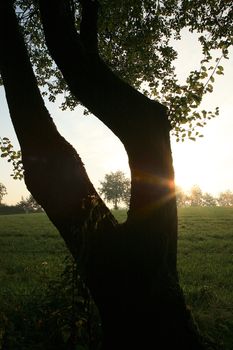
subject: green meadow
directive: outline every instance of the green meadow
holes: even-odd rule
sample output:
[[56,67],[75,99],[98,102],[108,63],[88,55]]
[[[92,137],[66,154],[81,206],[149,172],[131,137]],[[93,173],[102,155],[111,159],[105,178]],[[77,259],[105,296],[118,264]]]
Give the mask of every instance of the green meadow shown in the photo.
[[[63,313],[64,306],[59,294],[71,293],[69,288],[60,286],[52,296],[50,292],[51,286],[58,285],[66,265],[65,259],[68,253],[64,244],[57,231],[44,214],[13,215],[0,216],[0,350],[29,350],[52,349],[52,345],[45,346],[38,333],[49,336],[48,327],[54,328],[52,321],[56,320],[56,325],[60,322],[62,328],[65,323]],[[187,303],[193,314],[197,324],[202,333],[217,347],[213,349],[233,350],[233,208],[200,208],[190,207],[179,209],[178,267],[181,284],[183,288]],[[114,212],[120,222],[126,218],[126,211],[120,210]],[[61,303],[59,310],[51,311],[51,304]],[[46,313],[47,320],[46,327],[41,327]],[[64,308],[64,314],[69,310]]]

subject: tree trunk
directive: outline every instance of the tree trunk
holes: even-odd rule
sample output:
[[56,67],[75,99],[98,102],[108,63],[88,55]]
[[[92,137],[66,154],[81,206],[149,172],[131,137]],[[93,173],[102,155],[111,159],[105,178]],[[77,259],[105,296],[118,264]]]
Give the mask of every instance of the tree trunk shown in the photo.
[[[186,307],[184,298],[179,283],[176,266],[177,218],[173,184],[173,176],[171,171],[168,184],[163,177],[157,180],[158,175],[157,170],[152,170],[155,160],[155,153],[150,151],[150,157],[147,152],[148,166],[145,170],[145,153],[139,160],[131,165],[133,189],[131,203],[127,221],[118,230],[115,235],[110,235],[111,244],[109,245],[105,237],[106,251],[98,256],[94,255],[99,250],[93,247],[93,264],[89,267],[90,274],[88,284],[100,311],[103,324],[104,338],[104,350],[114,349],[169,349],[174,348],[195,350],[204,348],[193,323],[190,313]],[[157,145],[160,146],[160,155],[164,159],[168,156],[169,144],[169,130],[164,130],[155,135]],[[149,129],[141,141],[144,146],[150,133]],[[144,169],[140,173],[140,179],[138,179],[138,169]],[[137,137],[134,147],[138,149]],[[170,169],[172,172],[172,166],[170,162]],[[162,127],[167,128],[167,123]],[[163,147],[165,143],[168,147]]]
[[118,199],[116,199],[118,198],[114,199],[114,209],[117,210],[118,208]]
[[26,184],[33,196],[44,209],[63,237],[70,251],[78,262],[83,275],[101,314],[104,338],[103,339],[103,350],[128,349],[168,349],[175,348],[192,350],[199,350],[203,348],[189,312],[186,307],[182,292],[179,286],[176,263],[177,245],[177,219],[173,169],[169,135],[169,124],[164,106],[147,98],[114,75],[99,57],[93,36],[84,35],[91,14],[92,21],[96,13],[92,6],[96,6],[95,1],[83,1],[83,14],[80,36],[76,32],[70,11],[70,0],[40,1],[41,15],[48,47],[72,92],[81,102],[114,131],[122,141],[128,154],[131,173],[131,198],[127,221],[119,226],[96,192],[88,178],[80,158],[76,152],[57,131],[43,103],[12,8],[8,0],[2,0],[0,4],[0,41],[1,45],[0,68],[11,116],[22,150]]

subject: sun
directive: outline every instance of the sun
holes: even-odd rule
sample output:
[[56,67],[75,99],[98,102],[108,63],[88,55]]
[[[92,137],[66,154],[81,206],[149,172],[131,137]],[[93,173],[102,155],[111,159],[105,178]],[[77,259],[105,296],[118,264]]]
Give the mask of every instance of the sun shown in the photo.
[[195,143],[191,144],[173,144],[173,162],[175,173],[175,179],[176,185],[180,186],[183,190],[188,191],[193,185],[197,185],[201,188],[203,192],[208,192],[212,193],[216,191],[216,178],[213,169],[212,159],[211,159],[205,155],[201,147],[198,147],[198,144]]

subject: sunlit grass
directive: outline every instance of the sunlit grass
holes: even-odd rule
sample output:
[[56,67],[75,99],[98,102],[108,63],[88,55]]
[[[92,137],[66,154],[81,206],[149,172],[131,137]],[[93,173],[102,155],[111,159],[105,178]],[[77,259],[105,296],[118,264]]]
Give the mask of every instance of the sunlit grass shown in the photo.
[[178,253],[178,266],[181,284],[185,294],[187,303],[190,307],[200,328],[204,334],[208,335],[219,347],[225,350],[232,349],[233,341],[233,255],[233,208],[190,208],[179,209],[179,230]]
[[112,212],[115,217],[119,223],[123,223],[126,220],[127,216],[127,210],[125,209],[120,209],[116,210],[112,210]]
[[[233,220],[233,208],[184,208],[179,210],[178,270],[182,287],[184,291],[187,303],[192,311],[201,331],[216,343],[220,349],[232,350],[233,340]],[[48,287],[49,281],[57,280],[64,269],[64,258],[68,253],[63,241],[54,227],[43,213],[37,214],[0,216],[0,281],[1,285],[0,294],[0,308],[6,317],[7,311],[25,304],[29,301],[36,305]],[[126,217],[126,211],[118,210],[113,213],[121,223]]]

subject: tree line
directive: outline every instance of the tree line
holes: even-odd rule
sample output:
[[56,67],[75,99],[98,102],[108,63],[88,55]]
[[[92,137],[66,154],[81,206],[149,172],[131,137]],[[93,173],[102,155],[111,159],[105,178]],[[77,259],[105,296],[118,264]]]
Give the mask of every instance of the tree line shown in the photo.
[[31,194],[25,198],[22,196],[20,201],[18,202],[14,205],[8,205],[2,202],[3,198],[3,197],[7,195],[7,189],[5,185],[1,183],[0,184],[0,215],[3,214],[9,214],[30,213],[41,212],[43,211],[42,207],[38,204]]
[[[200,206],[205,207],[233,207],[233,191],[227,190],[220,192],[218,196],[213,196],[211,193],[203,192],[199,185],[195,185],[191,187],[190,191],[185,191],[181,186],[176,186],[176,198],[178,207]],[[115,210],[119,209],[120,206],[129,207],[130,199],[130,180],[123,171],[118,170],[118,171],[105,174],[104,179],[100,183],[99,192],[108,203],[112,205]],[[2,203],[2,199],[7,193],[6,187],[0,182],[0,213],[26,212],[26,213],[43,211],[42,207],[35,200],[31,194],[25,198],[22,197],[20,201],[14,206],[9,206]]]
[[180,207],[196,206],[209,207],[217,207],[215,206],[224,207],[232,207],[233,205],[233,192],[229,190],[225,190],[225,191],[219,193],[218,196],[214,196],[210,193],[206,192],[203,192],[201,188],[197,185],[193,185],[189,192],[184,191],[182,188],[177,186],[176,188],[177,206]]
[[[177,207],[199,206],[212,207],[218,206],[223,207],[233,207],[233,192],[227,190],[222,192],[216,197],[211,194],[207,192],[203,192],[199,185],[193,185],[189,192],[184,191],[181,186],[176,186],[176,191]],[[121,171],[116,171],[105,175],[104,180],[100,182],[100,186],[99,191],[106,201],[113,204],[114,209],[118,209],[120,204],[124,205],[128,207],[130,200],[130,179]]]

